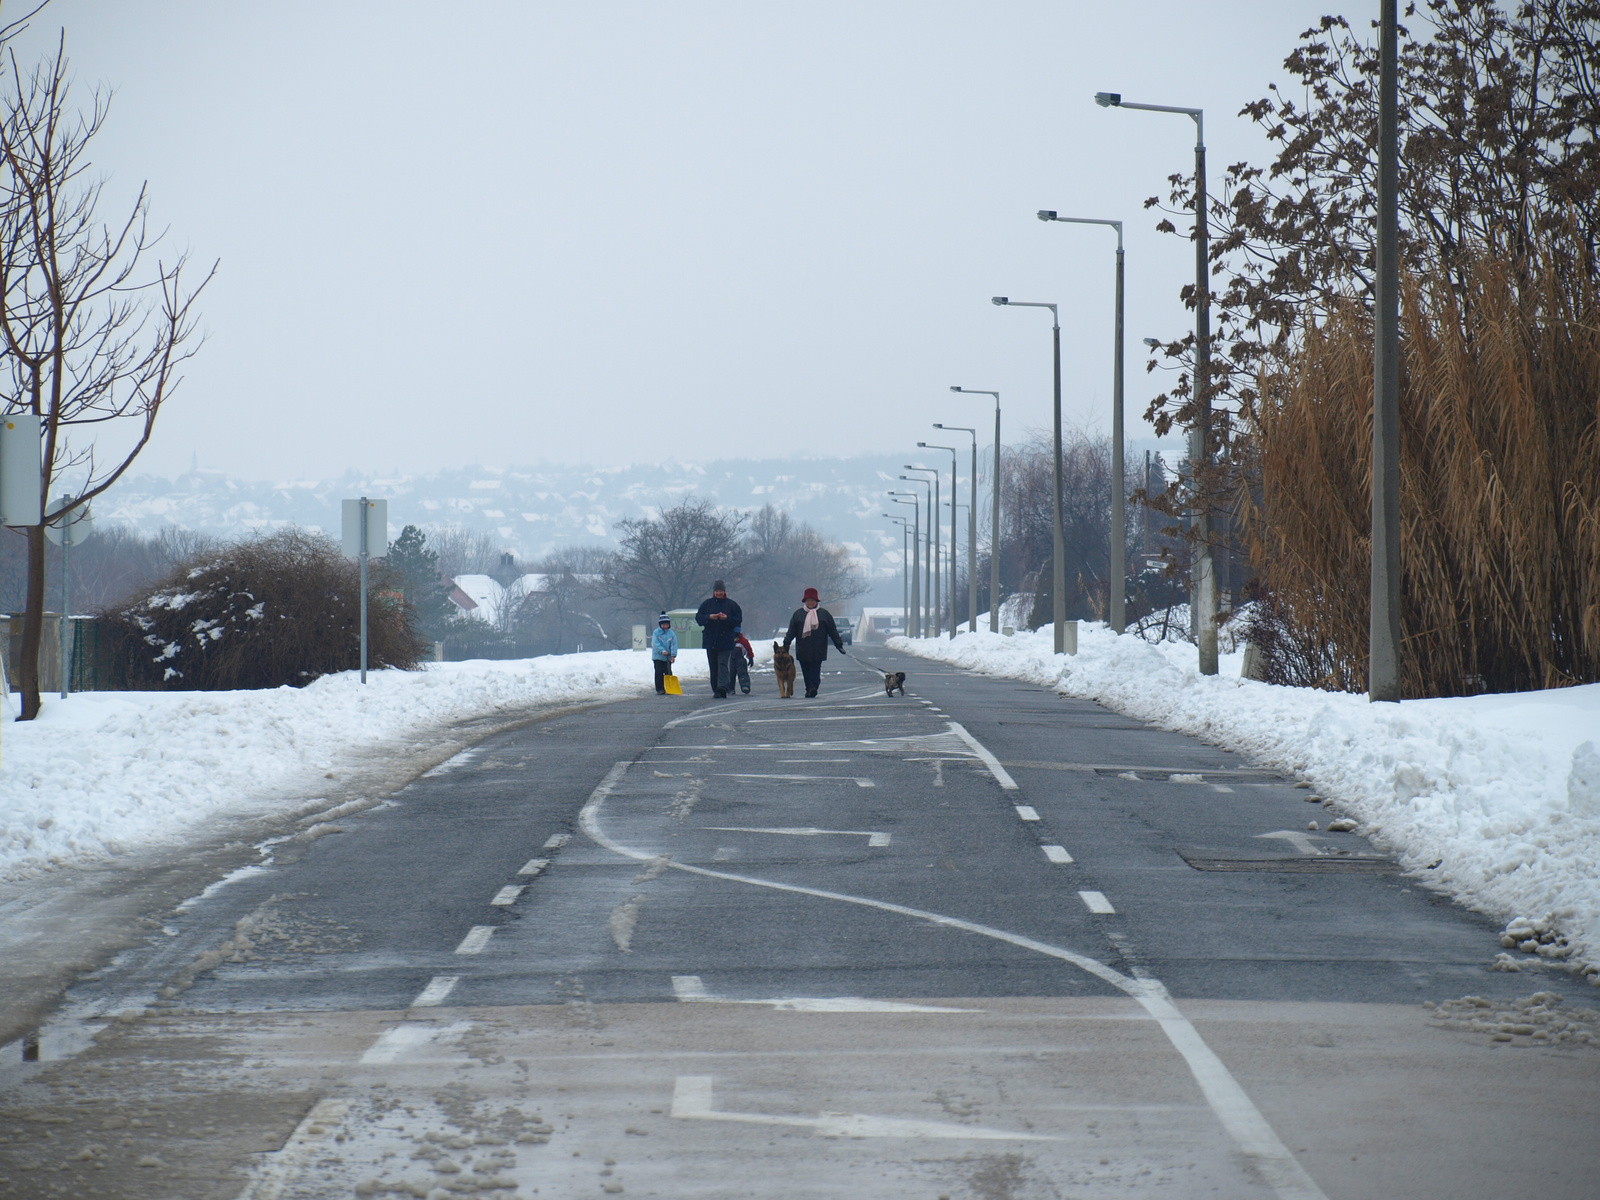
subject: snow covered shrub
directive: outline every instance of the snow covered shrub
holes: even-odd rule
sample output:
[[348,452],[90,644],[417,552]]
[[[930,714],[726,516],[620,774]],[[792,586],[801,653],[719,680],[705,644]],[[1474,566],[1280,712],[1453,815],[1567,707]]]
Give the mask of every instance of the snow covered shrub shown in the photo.
[[[303,686],[323,675],[359,667],[359,571],[326,536],[288,529],[262,537],[199,552],[136,600],[102,614],[101,654],[114,660],[113,669],[133,688],[221,690]],[[421,661],[425,647],[382,564],[374,562],[369,584],[369,666],[415,668]]]

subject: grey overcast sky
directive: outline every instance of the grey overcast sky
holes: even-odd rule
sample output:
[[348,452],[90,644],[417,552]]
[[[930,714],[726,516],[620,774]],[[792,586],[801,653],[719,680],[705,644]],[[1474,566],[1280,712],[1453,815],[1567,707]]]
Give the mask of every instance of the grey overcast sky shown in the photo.
[[588,3],[125,0],[53,0],[16,46],[24,64],[65,34],[81,97],[98,83],[116,95],[94,159],[111,181],[108,204],[148,179],[154,218],[198,260],[222,259],[203,306],[208,339],[140,465],[170,475],[198,462],[256,480],[547,461],[600,464],[899,449],[931,435],[929,421],[988,426],[987,399],[951,397],[949,384],[1003,391],[1008,439],[1049,424],[1050,367],[1047,313],[991,306],[992,294],[1062,304],[1066,420],[1109,430],[1113,237],[1109,230],[1040,224],[1036,209],[1127,221],[1129,436],[1153,391],[1140,338],[1181,335],[1190,320],[1177,295],[1194,262],[1187,244],[1157,233],[1143,201],[1192,164],[1193,124],[1185,117],[1099,109],[1097,89],[1148,102],[1204,106],[1212,180],[1234,159],[1264,159],[1264,142],[1234,113],[1283,76],[1281,61],[1329,0],[917,3]]

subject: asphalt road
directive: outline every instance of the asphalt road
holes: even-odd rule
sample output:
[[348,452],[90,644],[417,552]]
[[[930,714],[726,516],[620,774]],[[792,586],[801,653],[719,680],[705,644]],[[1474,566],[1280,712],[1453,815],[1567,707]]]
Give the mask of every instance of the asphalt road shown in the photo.
[[[831,663],[819,700],[780,700],[767,673],[750,698],[644,698],[597,707],[493,736],[352,819],[329,813],[175,914],[152,939],[76,985],[30,1062],[0,1065],[0,1196],[176,1197],[403,1195],[916,1196],[1590,1196],[1600,1155],[1592,1114],[1600,1085],[1600,1049],[1442,1026],[1422,1004],[1477,994],[1492,1014],[1542,988],[1588,999],[1562,975],[1496,973],[1497,928],[1404,875],[1355,833],[1308,832],[1332,818],[1302,787],[1218,749],[1034,687],[865,648]],[[887,697],[863,661],[909,672],[908,696]]]

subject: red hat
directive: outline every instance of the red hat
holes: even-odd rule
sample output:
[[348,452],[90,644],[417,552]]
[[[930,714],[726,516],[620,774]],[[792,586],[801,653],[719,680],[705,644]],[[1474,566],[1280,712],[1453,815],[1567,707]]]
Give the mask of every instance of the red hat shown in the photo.
[[815,600],[820,602],[820,597],[817,589],[813,587],[808,587],[804,592],[802,600]]

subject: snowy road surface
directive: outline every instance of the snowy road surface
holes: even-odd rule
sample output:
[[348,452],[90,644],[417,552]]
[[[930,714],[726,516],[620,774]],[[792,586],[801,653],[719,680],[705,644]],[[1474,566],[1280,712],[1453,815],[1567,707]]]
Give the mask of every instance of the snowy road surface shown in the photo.
[[[1590,1197],[1599,1164],[1600,1034],[1586,988],[1552,967],[1496,973],[1498,925],[1422,889],[1354,833],[1308,832],[1306,790],[1226,752],[1039,687],[861,647],[859,655],[909,672],[908,696],[889,699],[856,661],[833,659],[821,700],[778,700],[769,674],[750,699],[632,699],[502,732],[417,779],[384,805],[326,821],[163,921],[163,928],[75,987],[55,1019],[0,1061],[0,1197],[291,1198],[370,1196],[1024,1197],[1141,1195],[1258,1197]],[[1482,1004],[1425,1008],[1471,994]]]

